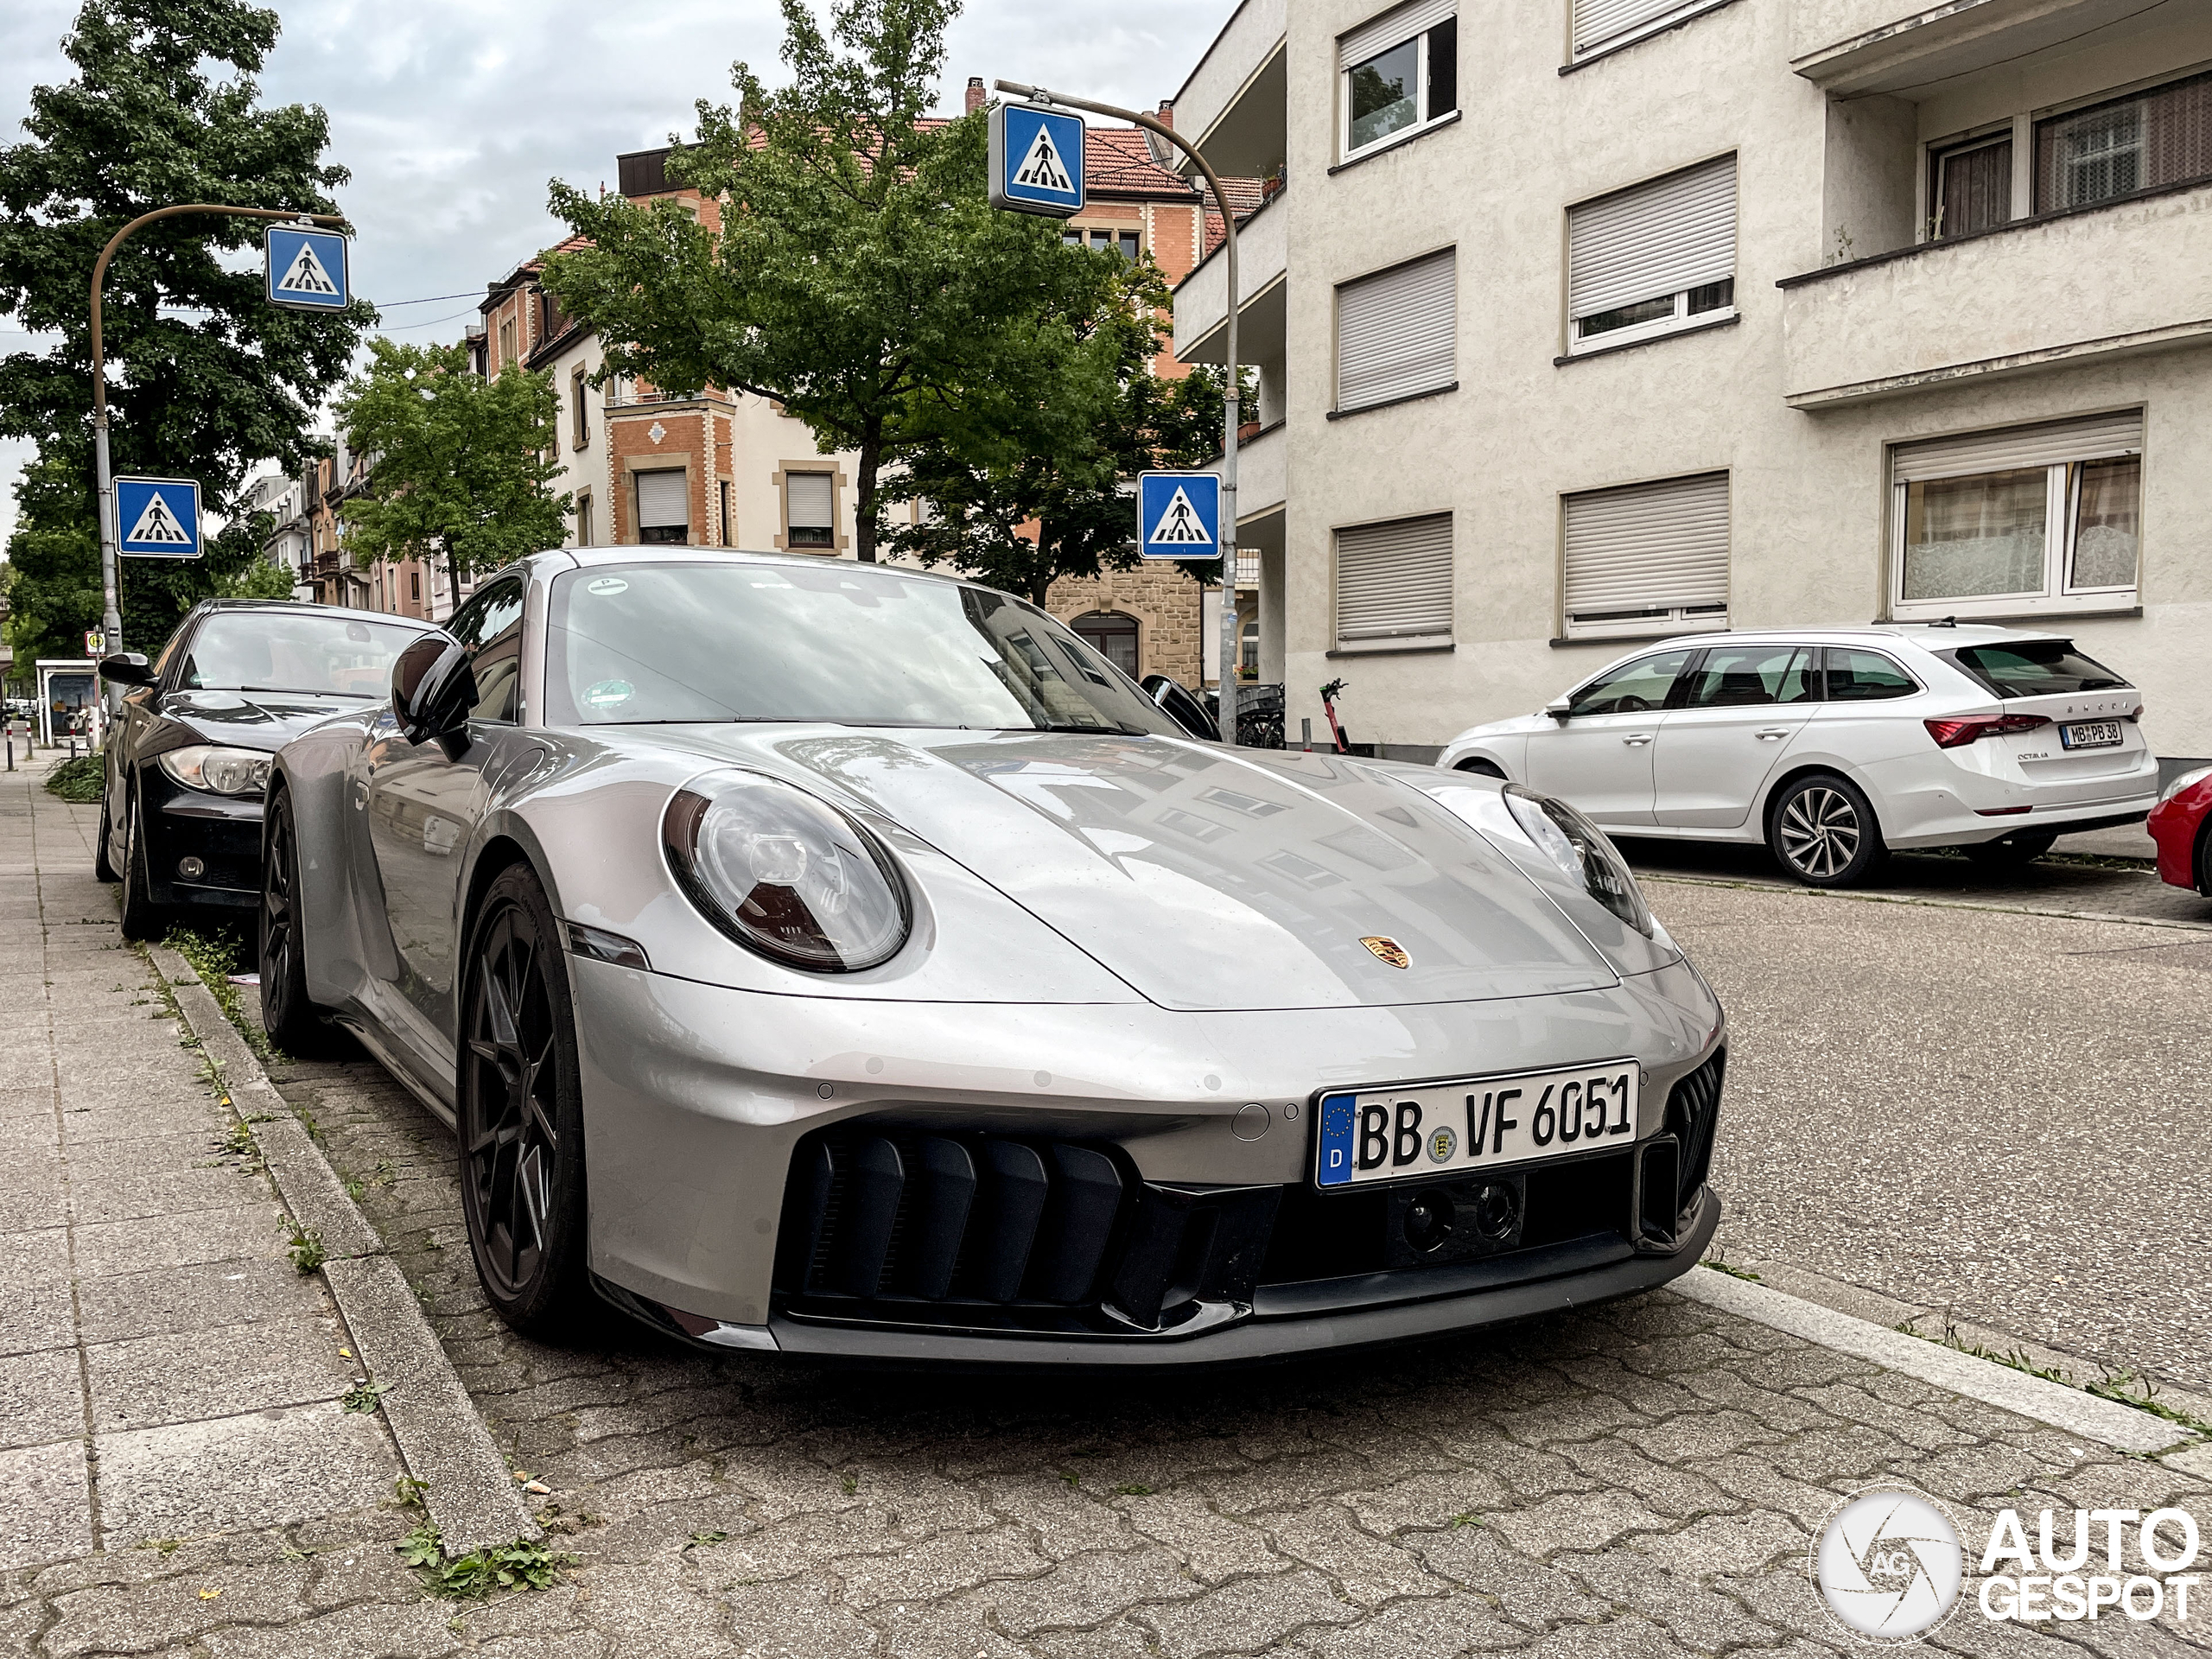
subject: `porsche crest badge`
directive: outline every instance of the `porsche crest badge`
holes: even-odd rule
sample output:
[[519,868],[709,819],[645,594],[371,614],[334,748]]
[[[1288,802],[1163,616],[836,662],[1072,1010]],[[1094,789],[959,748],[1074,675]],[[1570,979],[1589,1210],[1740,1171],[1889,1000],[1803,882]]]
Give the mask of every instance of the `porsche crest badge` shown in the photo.
[[1386,937],[1363,937],[1360,941],[1377,959],[1392,967],[1402,969],[1409,968],[1411,960],[1408,952],[1394,940]]

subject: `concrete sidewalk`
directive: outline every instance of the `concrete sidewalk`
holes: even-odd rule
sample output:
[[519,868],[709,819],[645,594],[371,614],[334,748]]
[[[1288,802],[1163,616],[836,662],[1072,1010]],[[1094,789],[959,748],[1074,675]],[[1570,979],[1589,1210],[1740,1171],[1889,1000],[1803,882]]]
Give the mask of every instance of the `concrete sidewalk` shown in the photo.
[[403,1467],[379,1417],[341,1408],[358,1368],[323,1281],[297,1272],[286,1256],[290,1224],[247,1144],[228,1144],[236,1123],[207,1086],[143,958],[121,941],[111,891],[94,880],[90,836],[97,811],[67,805],[40,788],[44,766],[0,775],[0,1562],[4,1569],[150,1546],[162,1556],[188,1541],[356,1516],[379,1536],[397,1524],[376,1510]]

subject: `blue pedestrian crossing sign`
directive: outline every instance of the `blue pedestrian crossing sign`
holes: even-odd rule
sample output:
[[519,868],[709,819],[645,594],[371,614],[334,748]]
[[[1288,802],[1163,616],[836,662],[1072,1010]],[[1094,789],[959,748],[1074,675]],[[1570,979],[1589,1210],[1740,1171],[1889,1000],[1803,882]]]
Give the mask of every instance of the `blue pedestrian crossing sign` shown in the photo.
[[1189,560],[1220,556],[1221,520],[1219,479],[1214,473],[1155,472],[1139,474],[1140,554],[1147,558]]
[[274,226],[267,231],[265,241],[265,273],[268,300],[276,305],[316,311],[344,310],[350,299],[347,264],[348,238],[341,234],[287,226]]
[[195,559],[203,556],[199,486],[192,480],[120,476],[113,480],[118,546],[123,556]]
[[1020,104],[994,106],[989,115],[989,200],[993,207],[1065,219],[1080,213],[1085,208],[1084,124],[1080,117],[1044,105]]

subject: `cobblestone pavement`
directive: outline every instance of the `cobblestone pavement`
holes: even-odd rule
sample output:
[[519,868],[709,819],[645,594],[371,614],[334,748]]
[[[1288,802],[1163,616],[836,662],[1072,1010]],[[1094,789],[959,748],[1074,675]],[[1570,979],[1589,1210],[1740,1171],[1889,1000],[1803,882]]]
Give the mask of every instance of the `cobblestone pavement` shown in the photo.
[[[277,1068],[279,1087],[309,1115],[425,1300],[448,1351],[518,1473],[542,1484],[541,1516],[576,1560],[554,1589],[466,1604],[429,1599],[390,1548],[415,1518],[392,1508],[281,1526],[241,1526],[165,1548],[120,1548],[0,1575],[0,1654],[258,1656],[872,1656],[1063,1659],[1226,1654],[1656,1656],[1849,1651],[1807,1582],[1808,1537],[1844,1491],[1895,1480],[1948,1500],[1976,1537],[1995,1508],[2187,1506],[2212,1534],[2212,1483],[2192,1464],[2129,1458],[1662,1292],[1459,1342],[1262,1370],[1158,1382],[921,1377],[694,1353],[620,1323],[565,1351],[516,1339],[481,1305],[458,1218],[450,1139],[395,1083],[359,1063]],[[1934,1644],[1963,1655],[2170,1656],[2212,1650],[2208,1622],[2069,1625],[2063,1638],[1986,1624],[1969,1606]]]

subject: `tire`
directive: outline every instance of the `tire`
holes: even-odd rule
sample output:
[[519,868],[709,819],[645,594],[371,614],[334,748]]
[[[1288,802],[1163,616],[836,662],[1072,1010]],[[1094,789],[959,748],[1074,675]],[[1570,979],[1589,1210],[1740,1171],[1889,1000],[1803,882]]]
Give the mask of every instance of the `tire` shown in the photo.
[[1854,785],[1835,774],[1816,773],[1795,780],[1777,795],[1769,811],[1768,843],[1775,857],[1790,876],[1808,887],[1832,888],[1860,883],[1887,855],[1872,804]]
[[104,790],[94,852],[94,873],[97,880],[103,883],[114,883],[119,877],[109,857],[109,842],[111,833],[111,819],[106,795]]
[[150,900],[142,808],[134,802],[126,822],[126,840],[122,881],[120,926],[124,938],[135,942],[158,941],[167,931],[167,912]]
[[514,865],[493,878],[467,935],[456,1098],[459,1170],[467,1236],[480,1283],[495,1313],[516,1332],[541,1340],[572,1337],[597,1320],[588,1272],[588,1212],[582,1116],[573,1007],[556,923],[539,883],[527,865]]
[[1970,845],[1963,849],[1968,857],[1978,864],[1989,868],[2012,868],[2023,867],[2046,855],[2056,840],[2056,832],[2019,832],[1993,841]]
[[1496,763],[1483,758],[1471,758],[1457,764],[1453,770],[1503,780],[1506,775]]
[[288,791],[279,791],[270,800],[264,844],[257,955],[263,1026],[273,1045],[299,1058],[324,1058],[343,1050],[343,1036],[329,1022],[327,1012],[308,1000],[300,930],[299,872],[296,825]]

